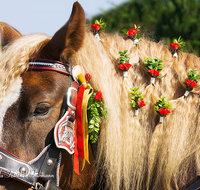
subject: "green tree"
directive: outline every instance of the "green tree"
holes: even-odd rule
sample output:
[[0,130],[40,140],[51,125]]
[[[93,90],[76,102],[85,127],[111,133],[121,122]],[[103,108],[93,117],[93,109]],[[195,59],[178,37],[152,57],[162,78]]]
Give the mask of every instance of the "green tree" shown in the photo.
[[200,55],[200,15],[199,17],[200,9],[200,0],[137,0],[131,0],[119,6],[114,6],[113,10],[105,11],[100,15],[95,16],[92,20],[98,19],[102,17],[107,24],[107,28],[106,31],[109,32],[120,31],[125,28],[133,28],[134,24],[141,26],[141,31],[143,35],[153,38],[157,42],[161,40],[167,45],[168,45],[172,42],[174,38],[182,37],[187,44],[183,51],[195,53],[193,54]]

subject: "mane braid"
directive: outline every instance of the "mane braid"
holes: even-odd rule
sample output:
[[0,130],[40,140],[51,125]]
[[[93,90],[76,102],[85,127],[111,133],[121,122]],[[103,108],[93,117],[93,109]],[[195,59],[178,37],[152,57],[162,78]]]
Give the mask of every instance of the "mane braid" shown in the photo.
[[[141,38],[137,47],[132,40],[126,40],[117,34],[100,34],[102,42],[99,42],[88,30],[83,47],[83,48],[74,55],[73,62],[81,66],[84,70],[92,75],[91,84],[94,88],[102,91],[105,103],[108,107],[109,112],[107,120],[102,121],[100,137],[98,147],[97,165],[99,171],[106,175],[105,177],[109,189],[117,190],[122,189],[127,190],[131,189],[140,190],[144,190],[149,189],[153,190],[164,189],[168,190],[175,189],[182,186],[190,179],[196,176],[200,172],[199,157],[200,143],[199,106],[199,86],[192,91],[185,101],[183,97],[185,90],[185,86],[184,82],[187,78],[189,69],[190,68],[200,71],[199,59],[196,55],[179,52],[178,59],[174,58],[168,48],[163,43],[157,43]],[[163,79],[156,79],[155,86],[150,85],[150,77],[145,71],[143,59],[155,57],[164,60],[163,64],[164,68],[160,73]],[[159,117],[154,110],[154,104],[162,94],[172,104],[172,108],[170,116],[164,119],[162,124],[159,123]],[[130,88],[138,86],[145,100],[146,106],[141,109],[139,115],[135,117],[130,103]],[[124,78],[121,71],[117,67],[119,60],[119,51],[128,50],[128,54],[132,66],[128,72],[128,78]]]

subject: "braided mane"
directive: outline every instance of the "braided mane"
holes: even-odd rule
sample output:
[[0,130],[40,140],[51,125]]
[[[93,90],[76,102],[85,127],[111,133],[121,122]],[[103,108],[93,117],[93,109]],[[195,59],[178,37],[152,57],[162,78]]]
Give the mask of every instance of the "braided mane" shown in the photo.
[[[190,179],[196,176],[200,170],[199,161],[200,135],[199,112],[199,86],[192,91],[186,99],[182,98],[186,90],[183,82],[187,79],[189,68],[200,71],[200,61],[198,57],[192,54],[179,52],[178,58],[173,58],[171,53],[165,45],[161,43],[157,43],[141,38],[138,47],[135,46],[132,40],[124,40],[119,34],[101,34],[102,43],[94,37],[92,33],[87,32],[83,48],[73,57],[73,62],[84,68],[85,72],[89,72],[92,76],[91,84],[94,88],[102,91],[105,102],[109,110],[108,120],[102,121],[98,152],[98,168],[102,176],[103,172],[110,185],[109,189],[117,190],[122,188],[141,190],[152,189],[156,190],[161,189],[176,189],[182,186]],[[150,84],[150,76],[145,72],[143,60],[146,58],[154,58],[155,56],[163,60],[164,69],[160,73],[163,79],[156,79],[155,87]],[[172,104],[172,108],[170,116],[164,119],[164,123],[159,123],[159,117],[154,110],[154,104],[162,94]],[[130,89],[138,85],[147,105],[140,110],[140,114],[136,117],[131,107],[130,100]],[[119,51],[128,50],[128,54],[130,58],[130,63],[133,65],[128,72],[128,78],[124,78],[121,71],[117,67],[119,60]]]
[[[200,87],[195,88],[188,96],[187,99],[182,98],[185,91],[184,81],[187,79],[189,67],[200,72],[200,61],[198,57],[192,54],[179,52],[178,58],[173,58],[167,47],[161,43],[156,43],[142,38],[136,48],[133,41],[123,39],[119,34],[101,34],[102,42],[99,42],[89,30],[86,34],[83,46],[72,58],[74,65],[79,65],[87,72],[92,75],[91,84],[94,88],[102,91],[105,103],[109,111],[107,120],[102,121],[101,126],[101,133],[99,141],[97,160],[98,160],[98,169],[101,173],[108,180],[109,188],[114,190],[125,189],[145,190],[148,189],[154,190],[163,189],[176,189],[184,184],[198,174],[200,170],[199,161],[200,146],[199,95]],[[28,61],[30,57],[36,57],[38,52],[50,39],[45,35],[34,34],[20,38],[10,46],[5,49],[0,56],[1,67],[0,68],[0,98],[1,108],[4,97],[10,92],[10,88],[20,76],[28,67]],[[145,71],[143,60],[146,58],[154,58],[155,56],[163,60],[163,64],[164,68],[161,72],[162,79],[156,79],[155,87],[150,84],[150,78]],[[172,104],[172,108],[170,116],[164,119],[164,123],[159,123],[159,117],[154,110],[153,104],[161,95],[165,96],[167,100]],[[138,85],[147,105],[140,110],[140,114],[136,117],[133,112],[130,102],[130,88]],[[123,51],[127,49],[132,66],[128,73],[128,78],[124,78],[121,71],[117,67],[119,55],[118,51]]]

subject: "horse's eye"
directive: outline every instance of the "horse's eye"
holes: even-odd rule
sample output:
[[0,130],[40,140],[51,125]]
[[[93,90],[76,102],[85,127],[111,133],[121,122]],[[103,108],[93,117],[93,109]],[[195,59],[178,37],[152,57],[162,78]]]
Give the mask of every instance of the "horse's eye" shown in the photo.
[[45,105],[38,105],[35,110],[34,112],[34,116],[41,115],[46,115],[49,111],[50,107]]

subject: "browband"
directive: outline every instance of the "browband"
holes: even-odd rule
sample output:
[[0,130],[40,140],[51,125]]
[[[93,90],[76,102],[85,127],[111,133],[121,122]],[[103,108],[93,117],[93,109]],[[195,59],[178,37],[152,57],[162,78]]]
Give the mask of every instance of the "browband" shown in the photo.
[[71,77],[71,72],[70,65],[67,63],[63,63],[59,61],[50,60],[46,59],[38,58],[34,58],[36,59],[30,59],[29,62],[29,70],[48,70],[55,71],[65,74],[69,76],[70,75]]

